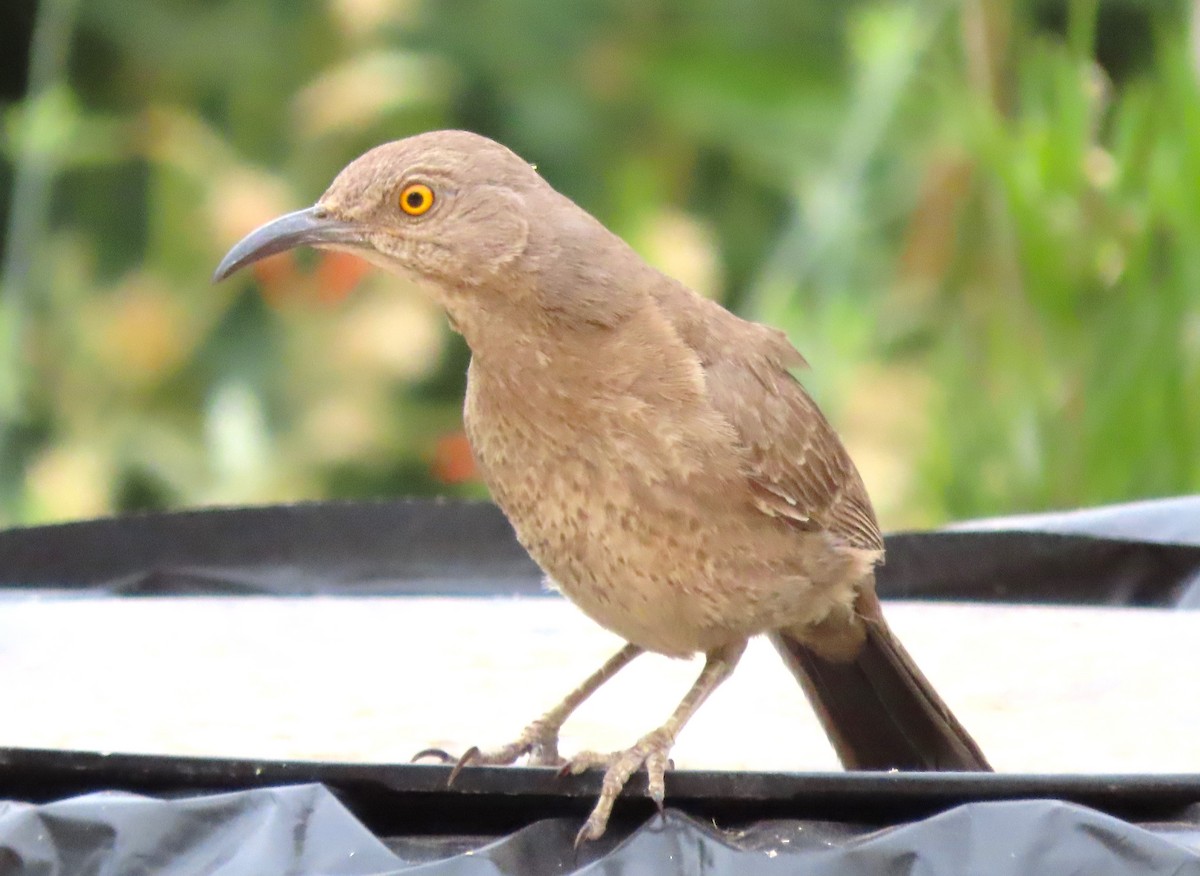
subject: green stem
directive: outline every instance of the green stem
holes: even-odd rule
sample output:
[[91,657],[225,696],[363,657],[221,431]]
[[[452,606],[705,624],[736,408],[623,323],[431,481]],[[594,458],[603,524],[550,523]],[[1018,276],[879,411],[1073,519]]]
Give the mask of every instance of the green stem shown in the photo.
[[[10,519],[18,515],[23,495],[23,466],[17,458],[16,435],[27,415],[26,354],[28,316],[36,290],[35,262],[49,226],[52,185],[59,167],[56,151],[39,148],[38,137],[19,136],[14,151],[14,178],[4,260],[0,268],[0,514]],[[80,0],[44,0],[39,4],[32,31],[26,108],[33,111],[54,89],[66,86],[68,55]]]
[[1068,44],[1076,59],[1089,59],[1093,56],[1097,26],[1099,0],[1070,0],[1068,8]]

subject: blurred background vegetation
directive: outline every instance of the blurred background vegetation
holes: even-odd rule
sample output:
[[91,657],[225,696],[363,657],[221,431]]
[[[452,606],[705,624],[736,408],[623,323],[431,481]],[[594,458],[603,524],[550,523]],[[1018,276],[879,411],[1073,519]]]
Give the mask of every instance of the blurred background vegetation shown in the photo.
[[1163,0],[596,0],[3,0],[0,36],[0,522],[10,524],[187,505],[429,493],[481,495],[459,427],[465,348],[421,294],[344,256],[284,255],[216,288],[207,279],[226,247],[263,220],[313,202],[340,167],[369,146],[433,127],[465,127],[504,141],[659,266],[745,315],[784,327],[814,367],[804,378],[848,441],[889,529],[951,519],[1200,490],[1200,106],[1190,4]]

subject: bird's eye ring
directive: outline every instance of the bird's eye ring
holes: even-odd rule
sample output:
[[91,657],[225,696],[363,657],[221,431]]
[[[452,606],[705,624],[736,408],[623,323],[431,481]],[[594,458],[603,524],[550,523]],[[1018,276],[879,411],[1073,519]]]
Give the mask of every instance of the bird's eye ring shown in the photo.
[[427,184],[415,183],[407,186],[402,190],[399,196],[399,205],[402,211],[411,216],[419,216],[425,214],[434,204],[434,193]]

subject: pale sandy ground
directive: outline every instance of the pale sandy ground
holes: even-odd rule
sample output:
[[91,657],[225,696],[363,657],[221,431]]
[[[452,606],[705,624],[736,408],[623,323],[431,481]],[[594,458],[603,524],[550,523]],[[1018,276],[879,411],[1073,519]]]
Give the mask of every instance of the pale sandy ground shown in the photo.
[[[505,742],[620,645],[559,598],[476,600],[379,598],[217,599],[6,599],[0,600],[0,745],[267,758],[404,762],[418,749],[433,744],[452,750]],[[886,607],[896,629],[1000,770],[1025,772],[1200,772],[1200,612],[893,603]],[[706,705],[680,737],[674,756],[678,767],[771,770],[837,769],[837,763],[798,690],[768,644],[755,641],[735,675]],[[564,733],[564,750],[624,747],[662,720],[689,685],[700,665],[651,656],[640,658],[581,710]]]

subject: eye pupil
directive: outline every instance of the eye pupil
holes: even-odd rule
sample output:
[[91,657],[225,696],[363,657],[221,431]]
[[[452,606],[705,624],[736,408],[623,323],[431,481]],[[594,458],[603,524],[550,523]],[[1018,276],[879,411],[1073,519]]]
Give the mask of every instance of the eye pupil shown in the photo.
[[415,183],[408,186],[399,194],[399,206],[406,213],[412,216],[420,216],[427,212],[434,204],[434,193],[426,184]]

